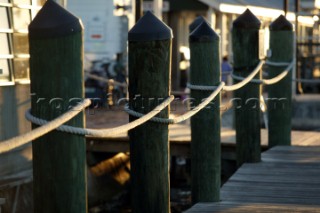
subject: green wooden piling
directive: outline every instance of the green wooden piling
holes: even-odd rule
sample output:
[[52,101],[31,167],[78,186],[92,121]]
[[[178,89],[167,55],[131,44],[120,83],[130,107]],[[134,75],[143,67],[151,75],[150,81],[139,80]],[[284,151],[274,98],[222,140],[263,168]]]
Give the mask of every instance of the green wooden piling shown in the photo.
[[[219,194],[221,181],[221,163],[220,124],[220,95],[218,95],[212,103],[191,118],[191,151],[192,203],[203,202],[217,202],[220,198]],[[220,81],[220,38],[211,28],[206,22],[202,22],[189,36],[189,44],[191,52],[191,64],[190,83],[193,85],[206,85],[211,86],[218,85]],[[194,106],[198,105],[201,101],[209,96],[212,91],[191,90],[191,99]]]
[[[273,85],[268,86],[268,107],[269,127],[268,131],[269,145],[270,147],[278,145],[291,145],[291,132],[292,92],[291,88],[292,86],[292,72],[289,72],[285,78]],[[270,26],[270,43],[271,57],[268,59],[273,62],[286,62],[290,63],[293,59],[293,45],[294,33],[292,24],[282,15],[274,21]],[[285,66],[281,67],[269,66],[268,71],[269,79],[278,75],[287,67]]]
[[[259,84],[251,83],[251,82],[234,92],[234,97],[236,101],[235,112],[236,142],[237,163],[239,167],[243,162],[259,162],[261,159],[260,136],[260,114],[259,99],[261,92],[261,88]],[[232,37],[232,42],[234,62],[234,74],[238,76],[247,77],[255,68],[259,62],[259,31],[261,23],[251,12],[250,10],[247,10],[235,20],[233,24]],[[257,79],[261,79],[261,72],[254,77]],[[240,81],[234,80],[236,83]]]
[[197,16],[194,20],[189,26],[189,33],[192,33],[202,22],[206,22],[208,23],[206,19],[202,16]]
[[[129,32],[128,38],[129,42],[129,100],[130,108],[134,110],[145,114],[164,100],[170,93],[170,87],[171,47],[172,33],[171,29],[158,19],[152,13],[147,12]],[[168,124],[157,123],[149,121],[129,132],[130,142],[130,147],[132,198],[132,211],[135,213],[166,213],[170,212],[169,187],[169,153],[168,130]],[[168,108],[157,115],[159,117],[168,118]],[[136,120],[136,117],[129,116],[130,121]]]
[[[51,120],[68,110],[69,107],[77,102],[84,97],[83,70],[82,60],[83,58],[83,51],[82,26],[80,20],[53,1],[47,1],[43,7],[29,26],[30,56],[32,107],[32,114],[40,118]],[[53,131],[33,141],[33,157],[34,213],[83,213],[87,212],[86,191],[85,157],[86,153],[84,136],[77,135],[55,131]],[[77,127],[84,127],[84,118],[82,113],[66,124]],[[33,129],[37,126],[33,124]]]

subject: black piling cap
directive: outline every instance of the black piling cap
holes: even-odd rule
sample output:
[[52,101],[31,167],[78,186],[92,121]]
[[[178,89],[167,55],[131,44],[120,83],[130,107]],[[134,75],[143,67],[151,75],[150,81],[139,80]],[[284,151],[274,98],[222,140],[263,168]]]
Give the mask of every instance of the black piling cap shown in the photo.
[[206,22],[208,23],[206,19],[202,16],[197,16],[199,17],[196,17],[194,21],[189,25],[189,33],[193,32],[202,22]]
[[233,23],[233,27],[239,29],[259,29],[261,25],[261,23],[257,17],[256,17],[248,8],[244,13],[239,16]]
[[148,41],[165,40],[173,38],[173,36],[171,28],[169,27],[163,22],[150,12],[148,11],[135,25],[129,32],[128,35],[128,40],[131,41]]
[[293,25],[284,17],[286,16],[280,15],[275,21],[271,23],[269,27],[271,31],[293,31]]
[[51,0],[47,0],[46,2],[29,26],[29,38],[53,38],[65,36],[79,32],[81,32],[83,28],[81,22],[81,20],[66,10],[57,3]]
[[215,40],[219,40],[219,37],[210,26],[207,22],[203,21],[189,36],[189,41],[192,42],[211,42]]

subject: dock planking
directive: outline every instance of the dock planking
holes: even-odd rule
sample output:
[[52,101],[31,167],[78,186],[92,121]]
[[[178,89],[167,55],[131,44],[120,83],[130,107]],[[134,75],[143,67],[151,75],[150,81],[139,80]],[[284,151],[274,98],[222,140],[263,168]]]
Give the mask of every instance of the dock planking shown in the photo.
[[[186,124],[176,124],[169,126],[169,134],[171,156],[172,155],[190,156],[190,147],[191,135],[190,126]],[[87,151],[104,152],[129,152],[129,137],[125,133],[114,137],[104,138],[87,137]],[[320,145],[320,132],[306,131],[292,131],[291,135],[292,139],[292,145],[303,146],[315,146]],[[224,150],[230,151],[228,156],[232,158],[234,154],[232,154],[235,148],[235,131],[231,129],[226,128],[222,128],[221,135],[221,145]],[[266,129],[261,129],[261,145],[263,150],[266,150],[268,146],[268,134]]]
[[277,212],[288,213],[316,213],[320,212],[319,207],[317,206],[289,205],[291,204],[279,204],[267,205],[259,203],[253,203],[247,204],[249,203],[229,202],[222,202],[224,203],[212,204],[204,204],[200,203],[195,205],[193,208],[186,212],[184,213],[241,213],[255,212],[264,213],[273,213]]
[[221,202],[217,203],[198,203],[184,213],[229,212],[289,212],[320,212],[320,154],[320,146],[279,146],[273,148],[262,154],[262,162],[251,164],[243,164],[238,170],[221,189]]

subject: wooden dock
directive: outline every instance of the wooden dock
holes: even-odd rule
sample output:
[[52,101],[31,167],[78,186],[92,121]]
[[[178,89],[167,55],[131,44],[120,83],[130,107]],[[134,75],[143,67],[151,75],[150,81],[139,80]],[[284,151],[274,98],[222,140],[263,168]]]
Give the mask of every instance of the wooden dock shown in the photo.
[[[170,125],[169,132],[170,147],[171,155],[190,156],[190,148],[191,134],[190,125],[186,124],[176,124],[174,125]],[[114,137],[104,138],[87,137],[87,151],[104,152],[129,152],[129,138],[126,134],[122,134]],[[291,138],[292,136],[292,145],[305,146],[315,146],[320,145],[320,132],[304,131],[292,131]],[[226,128],[222,128],[221,135],[222,147],[224,154],[227,158],[234,158],[235,144],[235,131],[231,129]],[[268,146],[268,136],[267,130],[263,129],[261,131],[261,145],[263,150],[266,150]]]
[[221,189],[221,202],[217,203],[198,203],[184,213],[209,213],[222,212],[226,213],[231,212],[235,213],[246,212],[291,212],[305,212],[320,213],[320,146],[281,146],[273,148],[262,154],[262,162],[258,163],[244,164],[230,179]]

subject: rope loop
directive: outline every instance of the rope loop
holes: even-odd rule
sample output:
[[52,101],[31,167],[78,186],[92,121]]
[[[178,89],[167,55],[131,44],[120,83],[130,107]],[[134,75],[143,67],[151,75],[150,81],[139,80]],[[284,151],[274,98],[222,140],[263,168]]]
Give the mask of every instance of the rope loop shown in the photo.
[[[228,91],[233,91],[239,89],[243,87],[253,79],[256,74],[260,71],[264,63],[265,62],[261,60],[256,67],[247,77],[243,78],[244,77],[240,77],[237,79],[242,81],[238,83],[233,85],[227,86],[224,87],[223,90]],[[231,75],[235,80],[237,77],[232,71]]]
[[[78,114],[86,107],[90,105],[91,103],[90,99],[85,99],[85,100],[79,103],[79,104],[72,108],[70,110],[51,121],[46,123],[46,125],[37,128],[29,132],[19,136],[14,137],[10,139],[3,141],[0,142],[0,153],[3,153],[11,150],[18,147],[26,144],[33,140],[42,136],[55,129],[70,120]],[[27,111],[30,112],[30,110]]]
[[[255,79],[251,78],[249,82],[258,84],[271,85],[277,83],[285,77],[292,69],[295,63],[294,59],[293,61],[288,63],[286,62],[278,62],[266,61],[265,63],[268,65],[274,66],[278,67],[287,66],[284,71],[283,71],[278,75],[273,78],[269,79]],[[245,78],[241,76],[238,76],[233,73],[230,75],[235,79],[243,82],[244,81],[249,79],[249,76],[251,77],[252,72],[248,77]]]
[[[169,96],[165,101],[160,104],[147,114],[136,120],[127,124],[112,128],[102,129],[94,129],[84,128],[74,127],[66,125],[62,125],[57,128],[57,130],[74,134],[82,135],[86,135],[96,137],[108,137],[120,134],[128,131],[129,130],[134,128],[149,120],[157,114],[166,107],[174,100],[174,96]],[[29,109],[26,113],[26,119],[37,125],[45,125],[49,122],[45,120],[43,119],[37,118],[31,114]]]
[[[126,104],[125,109],[126,113],[139,118],[134,121],[124,125],[112,128],[104,129],[95,129],[81,128],[64,125],[61,125],[75,116],[91,103],[90,99],[86,99],[70,110],[53,120],[49,122],[41,118],[37,118],[31,114],[30,110],[27,110],[25,115],[27,120],[31,121],[32,123],[42,126],[25,134],[0,142],[0,153],[6,152],[29,142],[55,129],[65,132],[82,135],[88,135],[96,137],[107,137],[119,134],[125,132],[142,124],[149,120],[152,121],[165,124],[175,124],[187,120],[208,105],[222,90],[229,91],[238,90],[250,82],[254,83],[270,85],[278,82],[286,76],[294,66],[295,60],[289,63],[285,62],[277,62],[267,61],[265,62],[261,60],[253,71],[246,77],[237,76],[232,72],[231,74],[233,78],[241,81],[238,83],[227,87],[223,81],[218,86],[198,85],[193,85],[188,82],[188,88],[193,90],[212,91],[210,96],[193,109],[181,115],[174,118],[163,118],[155,117],[158,113],[168,106],[174,99],[174,96],[170,96],[162,103],[145,115],[130,109]],[[271,66],[276,66],[278,67],[287,66],[285,70],[275,77],[271,79],[253,79],[262,68],[264,63]],[[96,76],[88,76],[98,80],[109,81]],[[308,81],[305,79],[293,79],[297,81]],[[118,82],[114,82],[114,84],[118,84]]]
[[[179,123],[188,119],[197,113],[209,104],[222,90],[225,84],[224,82],[221,82],[217,87],[210,95],[210,96],[193,109],[179,116],[172,119],[170,118],[164,118],[154,117],[149,120],[159,123],[166,124],[174,124]],[[128,108],[126,108],[127,113],[131,115],[136,117],[140,117],[144,115],[143,114],[135,111]]]
[[[163,124],[174,124],[174,123],[173,119],[168,118],[164,118],[154,117],[149,120],[151,121]],[[125,108],[124,108],[127,113],[132,116],[139,118],[143,117],[144,115],[143,113],[137,112],[131,109],[130,109],[128,104],[126,104]]]

